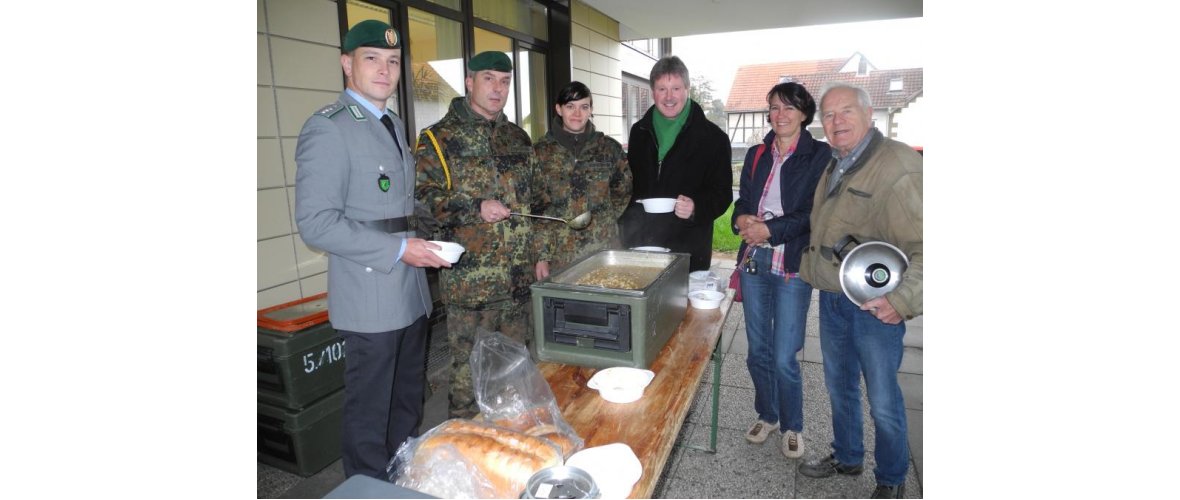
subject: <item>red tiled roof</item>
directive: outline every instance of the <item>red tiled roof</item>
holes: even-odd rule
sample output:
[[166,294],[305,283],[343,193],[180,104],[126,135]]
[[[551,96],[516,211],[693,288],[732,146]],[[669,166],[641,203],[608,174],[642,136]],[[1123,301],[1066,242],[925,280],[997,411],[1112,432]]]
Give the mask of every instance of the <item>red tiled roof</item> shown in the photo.
[[[836,81],[853,84],[863,87],[869,92],[874,108],[904,107],[913,96],[923,88],[923,68],[915,68],[886,70],[874,69],[866,76],[858,77],[855,72],[837,73],[848,59],[819,60],[760,64],[743,66],[738,69],[726,103],[726,113],[739,112],[762,111],[767,110],[766,93],[784,76],[788,76],[805,87],[818,102],[825,83]],[[889,92],[890,80],[900,77],[903,81],[902,91]]]

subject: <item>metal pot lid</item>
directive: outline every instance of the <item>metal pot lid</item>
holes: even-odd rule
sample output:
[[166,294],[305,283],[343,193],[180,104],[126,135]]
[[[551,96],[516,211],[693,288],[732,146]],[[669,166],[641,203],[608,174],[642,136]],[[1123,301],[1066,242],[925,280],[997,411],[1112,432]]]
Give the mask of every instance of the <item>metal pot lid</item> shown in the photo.
[[858,306],[872,299],[883,295],[895,289],[901,281],[903,272],[908,268],[908,258],[900,249],[888,243],[880,241],[860,243],[845,256],[840,268],[840,282],[845,295]]

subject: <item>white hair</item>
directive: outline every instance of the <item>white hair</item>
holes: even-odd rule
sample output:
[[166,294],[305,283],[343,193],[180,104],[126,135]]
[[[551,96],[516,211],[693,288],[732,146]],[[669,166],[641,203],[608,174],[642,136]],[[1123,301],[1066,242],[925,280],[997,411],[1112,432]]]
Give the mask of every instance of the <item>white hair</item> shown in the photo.
[[830,82],[824,86],[821,96],[820,103],[822,103],[828,93],[833,90],[840,89],[849,89],[855,91],[857,95],[858,104],[862,107],[872,108],[871,98],[868,92],[861,87],[853,84],[842,82]]

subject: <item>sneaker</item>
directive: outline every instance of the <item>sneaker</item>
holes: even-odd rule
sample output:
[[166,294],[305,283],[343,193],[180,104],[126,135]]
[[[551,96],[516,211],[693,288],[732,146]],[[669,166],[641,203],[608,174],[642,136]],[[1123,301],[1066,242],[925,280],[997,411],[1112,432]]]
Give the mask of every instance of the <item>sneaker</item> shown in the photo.
[[860,475],[863,471],[863,464],[851,465],[838,463],[833,454],[819,461],[811,461],[800,464],[798,469],[800,473],[806,476],[816,478],[826,478],[837,474],[848,475]]
[[905,489],[904,484],[892,486],[880,484],[879,483],[870,498],[904,498]]
[[745,436],[749,442],[757,444],[763,443],[768,437],[770,433],[778,429],[778,423],[771,424],[758,419],[751,427]]
[[801,433],[789,430],[783,433],[781,447],[782,453],[788,458],[801,458],[804,454],[804,441]]

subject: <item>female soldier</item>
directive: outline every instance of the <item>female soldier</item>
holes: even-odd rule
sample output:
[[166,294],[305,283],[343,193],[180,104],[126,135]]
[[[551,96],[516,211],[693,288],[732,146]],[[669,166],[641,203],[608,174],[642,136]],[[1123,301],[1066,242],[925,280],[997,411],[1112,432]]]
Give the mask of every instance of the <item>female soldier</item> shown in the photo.
[[534,145],[536,158],[540,165],[540,178],[545,185],[536,187],[545,208],[543,214],[568,219],[587,211],[592,213],[592,224],[583,230],[574,230],[561,223],[548,224],[552,262],[537,264],[537,279],[543,279],[551,270],[556,271],[581,257],[603,249],[618,246],[618,232],[617,221],[628,203],[632,188],[632,178],[623,149],[617,141],[597,131],[591,121],[593,109],[592,94],[585,84],[575,81],[570,83],[559,92],[555,107],[556,115],[548,133]]

